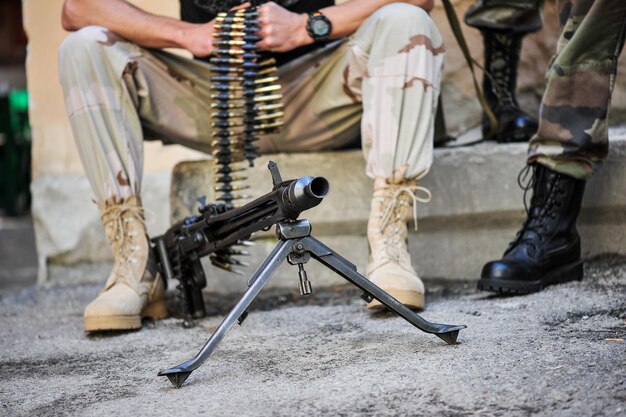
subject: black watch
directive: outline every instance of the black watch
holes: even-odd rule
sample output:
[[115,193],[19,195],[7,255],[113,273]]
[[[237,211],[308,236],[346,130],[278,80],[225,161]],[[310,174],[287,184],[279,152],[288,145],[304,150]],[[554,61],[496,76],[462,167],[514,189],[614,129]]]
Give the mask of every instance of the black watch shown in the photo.
[[312,39],[316,42],[324,41],[328,39],[332,31],[332,24],[330,20],[322,13],[319,11],[314,12],[308,12],[309,19],[308,19],[306,27],[307,32]]

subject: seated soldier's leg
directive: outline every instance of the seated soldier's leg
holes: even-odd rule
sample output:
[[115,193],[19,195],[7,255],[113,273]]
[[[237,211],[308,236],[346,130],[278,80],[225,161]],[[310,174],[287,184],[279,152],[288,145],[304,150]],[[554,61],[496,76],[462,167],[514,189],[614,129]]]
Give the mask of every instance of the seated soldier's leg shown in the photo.
[[[487,73],[483,79],[483,90],[488,103],[498,122],[495,139],[499,142],[528,141],[537,129],[537,120],[521,110],[516,99],[516,83],[522,40],[527,34],[541,29],[543,0],[478,0],[466,13],[465,20],[467,24],[480,30],[484,40],[484,67]],[[487,135],[491,130],[491,124],[487,116],[483,114],[483,135]]]
[[524,225],[501,259],[485,265],[478,286],[482,289],[501,292],[524,293],[539,291],[546,285],[582,279],[583,273],[580,248],[580,240],[576,227],[586,181],[608,153],[608,115],[617,66],[617,59],[623,48],[626,25],[626,3],[620,0],[573,1],[563,2],[560,15],[565,18],[556,58],[548,72],[548,81],[541,108],[539,130],[530,143],[528,169],[532,169],[531,187],[533,194]]
[[[434,119],[439,95],[444,52],[443,40],[435,24],[423,9],[396,2],[381,9],[365,22],[356,34],[353,43],[356,67],[362,58],[367,60],[361,86],[364,110],[361,130],[363,147],[367,163],[367,175],[374,179],[374,189],[368,226],[368,239],[370,247],[367,274],[370,279],[404,304],[417,309],[424,309],[424,287],[412,265],[407,246],[408,242],[407,223],[412,217],[417,228],[417,204],[430,201],[430,192],[417,184],[429,171],[433,158]],[[375,299],[368,307],[373,308],[383,307]]]
[[107,237],[112,247],[115,259],[114,267],[102,292],[85,310],[85,331],[140,328],[143,315],[161,319],[166,315],[163,282],[156,275],[156,266],[150,256],[140,196],[143,166],[143,146],[144,132],[158,132],[163,138],[192,143],[202,147],[195,139],[203,134],[199,116],[208,117],[205,102],[190,88],[191,84],[155,56],[100,27],[88,27],[68,36],[60,49],[60,73],[70,119],[80,156],[100,209]]
[[349,42],[336,46],[330,53],[318,52],[323,58],[318,61],[305,58],[281,68],[281,79],[285,84],[286,128],[281,136],[264,139],[262,143],[263,150],[300,151],[324,150],[341,148],[357,136],[360,122],[363,148],[367,164],[367,175],[374,180],[374,191],[368,228],[368,239],[371,251],[367,273],[372,280],[404,303],[415,308],[424,308],[424,287],[412,266],[407,247],[407,221],[412,217],[415,203],[429,200],[431,193],[417,185],[417,180],[426,175],[432,162],[434,118],[439,91],[444,48],[440,34],[427,13],[422,9],[402,3],[394,3],[379,10],[366,20]]

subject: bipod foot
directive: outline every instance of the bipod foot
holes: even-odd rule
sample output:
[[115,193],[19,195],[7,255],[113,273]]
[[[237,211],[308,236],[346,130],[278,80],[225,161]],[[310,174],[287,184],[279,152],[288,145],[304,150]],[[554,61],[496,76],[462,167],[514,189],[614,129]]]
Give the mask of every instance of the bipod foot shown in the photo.
[[444,330],[443,328],[441,332],[435,332],[434,334],[441,339],[447,343],[447,344],[452,345],[456,344],[459,332],[461,330],[466,328],[466,326],[463,325],[459,326],[450,326]]
[[174,369],[168,369],[170,370],[165,370],[158,373],[158,376],[167,376],[169,380],[175,388],[180,388],[189,376],[192,371],[178,371]]

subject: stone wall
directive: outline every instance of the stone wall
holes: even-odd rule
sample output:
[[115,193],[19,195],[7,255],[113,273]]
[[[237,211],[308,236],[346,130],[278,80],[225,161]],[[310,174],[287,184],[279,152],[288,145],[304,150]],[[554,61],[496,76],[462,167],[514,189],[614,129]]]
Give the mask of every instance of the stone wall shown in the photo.
[[[31,95],[31,122],[33,129],[33,210],[40,261],[40,282],[45,279],[46,265],[50,262],[64,264],[110,258],[110,252],[105,244],[96,209],[91,201],[91,191],[82,173],[82,169],[65,112],[57,71],[57,50],[66,34],[59,25],[62,0],[23,0],[25,26],[29,39],[27,65],[28,85]],[[456,134],[478,123],[480,111],[474,97],[473,86],[462,56],[451,33],[441,5],[437,5],[431,16],[438,22],[446,41],[448,51],[445,70],[444,105],[450,130]],[[144,196],[155,220],[149,231],[153,233],[163,230],[168,223],[169,211],[167,201],[172,167],[181,160],[202,159],[204,155],[176,146],[163,146],[158,142],[145,143],[146,169]],[[557,34],[554,1],[548,1],[545,20],[549,23],[544,31],[529,37],[524,47],[520,80],[524,106],[531,111],[535,110],[540,97],[545,66],[552,52]],[[178,2],[174,0],[134,0],[135,4],[149,11],[170,16],[178,16]],[[626,115],[626,90],[623,85],[625,66],[621,65],[619,85],[615,94],[615,115]],[[477,31],[464,27],[468,42],[476,59],[481,62],[482,42]],[[473,1],[457,0],[455,4],[460,16]]]

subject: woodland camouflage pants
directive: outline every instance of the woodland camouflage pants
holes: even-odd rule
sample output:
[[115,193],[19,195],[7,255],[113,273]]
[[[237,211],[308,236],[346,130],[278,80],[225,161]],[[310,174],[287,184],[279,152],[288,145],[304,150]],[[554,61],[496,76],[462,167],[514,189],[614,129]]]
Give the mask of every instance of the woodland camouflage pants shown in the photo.
[[[529,147],[529,162],[537,162],[562,173],[581,179],[588,178],[608,154],[608,119],[610,103],[616,75],[618,58],[623,48],[626,25],[626,0],[557,0],[561,31],[556,53],[546,74],[547,83],[540,111],[540,120],[538,132],[531,140]],[[466,23],[483,30],[497,30],[520,34],[538,30],[541,26],[541,8],[544,1],[534,0],[480,0],[467,12]]]
[[[262,152],[320,151],[341,148],[354,141],[360,132],[368,177],[393,177],[419,178],[427,173],[432,162],[434,118],[439,92],[444,51],[441,35],[427,13],[422,9],[402,3],[395,3],[380,9],[367,19],[350,39],[333,43],[283,66],[279,70],[284,95],[285,127],[280,134],[263,138],[259,143]],[[140,193],[143,165],[143,139],[158,139],[209,152],[211,139],[209,69],[207,64],[158,50],[147,50],[126,41],[102,27],[87,27],[68,36],[60,49],[60,71],[67,109],[81,158],[97,200],[101,202],[113,196],[126,197]]]

